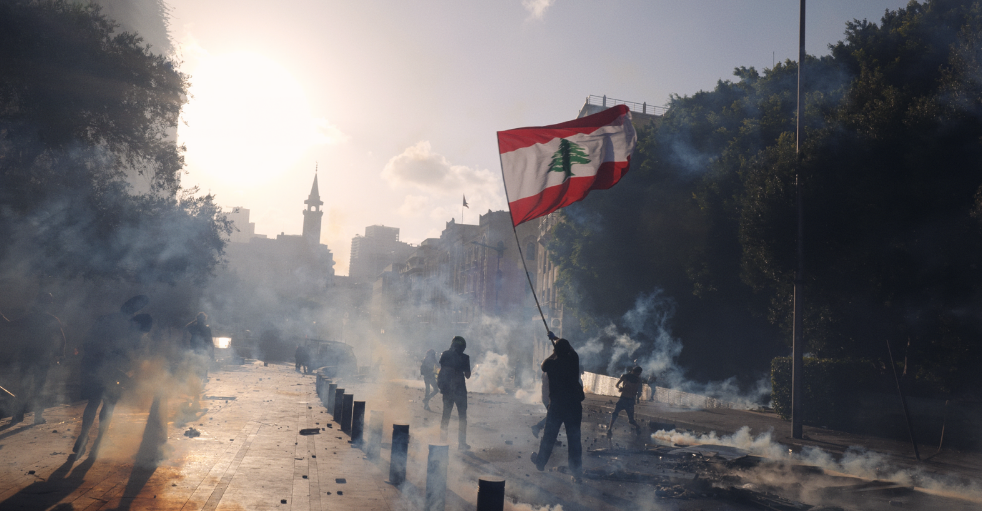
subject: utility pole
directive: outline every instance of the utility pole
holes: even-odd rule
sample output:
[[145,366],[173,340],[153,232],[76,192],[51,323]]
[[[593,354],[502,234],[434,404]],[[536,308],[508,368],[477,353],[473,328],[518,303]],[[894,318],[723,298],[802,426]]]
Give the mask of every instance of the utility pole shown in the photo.
[[803,284],[804,262],[803,227],[803,208],[801,182],[802,149],[803,87],[805,51],[805,22],[806,0],[800,0],[799,44],[797,96],[795,188],[797,211],[797,267],[794,279],[793,297],[792,400],[792,438],[802,439],[803,391],[803,354],[804,350],[803,327]]

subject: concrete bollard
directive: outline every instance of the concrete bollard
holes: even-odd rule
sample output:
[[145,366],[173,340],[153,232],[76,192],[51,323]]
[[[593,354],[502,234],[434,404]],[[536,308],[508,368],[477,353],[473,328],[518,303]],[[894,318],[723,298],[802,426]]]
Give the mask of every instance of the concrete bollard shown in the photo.
[[449,456],[449,445],[429,445],[429,451],[427,465],[427,473],[424,511],[445,511],[445,506],[447,483],[447,471]]
[[334,403],[333,410],[333,421],[340,423],[341,419],[343,397],[345,389],[341,388],[336,388],[335,393]]
[[327,385],[326,400],[325,405],[329,413],[333,414],[335,397],[335,393],[337,388],[337,383],[331,383]]
[[354,401],[352,411],[351,433],[350,434],[352,447],[360,447],[363,443],[364,422],[365,410],[365,401]]
[[383,424],[384,412],[374,410],[370,412],[368,438],[366,454],[369,459],[376,459],[379,457],[383,432]]
[[495,481],[479,479],[479,486],[477,498],[477,511],[503,511],[505,495],[505,480]]
[[315,380],[315,392],[319,399],[323,400],[323,386],[324,380],[322,375],[316,373]]
[[405,425],[393,424],[393,428],[391,448],[389,482],[396,486],[400,485],[405,481],[408,456],[409,432],[409,425]]
[[341,431],[350,435],[351,429],[353,406],[353,394],[343,394],[341,421]]

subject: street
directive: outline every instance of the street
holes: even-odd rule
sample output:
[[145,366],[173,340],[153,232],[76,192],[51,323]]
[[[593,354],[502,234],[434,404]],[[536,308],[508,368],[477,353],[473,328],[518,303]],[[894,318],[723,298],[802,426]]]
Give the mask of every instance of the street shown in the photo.
[[[428,412],[422,406],[422,382],[401,380],[383,382],[339,381],[355,400],[366,402],[366,419],[373,409],[384,412],[381,458],[369,461],[362,450],[353,448],[315,394],[315,376],[296,373],[292,365],[248,361],[243,365],[230,365],[211,374],[200,411],[187,416],[182,397],[172,395],[161,413],[168,418],[162,461],[134,460],[154,439],[148,424],[149,401],[133,399],[118,404],[109,434],[96,458],[88,455],[73,463],[70,452],[84,402],[48,408],[44,425],[0,423],[0,509],[55,510],[143,509],[180,510],[249,509],[420,509],[423,505],[428,444],[439,444],[440,400],[435,396]],[[566,440],[563,432],[545,472],[538,472],[528,458],[538,445],[529,428],[545,414],[541,404],[525,404],[508,394],[469,394],[469,452],[456,450],[456,413],[451,417],[446,509],[475,509],[478,479],[505,479],[506,509],[564,511],[593,509],[694,510],[792,509],[979,509],[979,493],[964,485],[930,490],[910,484],[856,477],[786,459],[769,458],[719,444],[691,445],[696,432],[653,433],[646,421],[642,435],[634,434],[622,415],[610,441],[605,436],[612,401],[604,396],[590,396],[585,404],[583,428],[584,482],[576,485],[566,471]],[[406,483],[397,488],[387,482],[392,423],[411,425]],[[300,434],[317,428],[318,434]]]

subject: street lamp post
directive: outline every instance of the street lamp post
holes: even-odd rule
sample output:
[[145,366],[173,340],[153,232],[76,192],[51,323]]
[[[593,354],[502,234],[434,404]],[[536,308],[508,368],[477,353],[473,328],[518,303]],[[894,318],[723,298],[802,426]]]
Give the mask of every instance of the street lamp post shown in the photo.
[[802,427],[803,359],[804,343],[803,336],[803,307],[802,297],[804,265],[803,224],[803,208],[801,184],[802,143],[803,91],[803,71],[805,56],[805,24],[806,0],[800,0],[798,75],[797,93],[795,190],[797,209],[797,267],[794,279],[793,313],[792,382],[792,438],[802,439]]

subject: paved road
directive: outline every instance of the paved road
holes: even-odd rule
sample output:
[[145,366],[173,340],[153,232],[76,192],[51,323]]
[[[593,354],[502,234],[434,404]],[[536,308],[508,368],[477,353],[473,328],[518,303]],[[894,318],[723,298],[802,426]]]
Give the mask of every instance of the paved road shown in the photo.
[[[423,411],[421,382],[341,382],[367,409],[384,412],[384,441],[380,460],[368,460],[360,449],[353,449],[316,396],[314,377],[297,374],[291,365],[245,364],[214,373],[205,390],[204,411],[185,417],[179,399],[170,399],[162,462],[147,465],[133,462],[136,454],[156,448],[154,428],[147,428],[150,399],[134,399],[118,406],[108,440],[96,457],[86,457],[74,463],[68,458],[81,415],[81,402],[47,410],[48,423],[40,426],[0,424],[0,509],[100,510],[105,509],[225,510],[420,509],[426,481],[427,445],[439,443],[439,397],[431,403],[433,411]],[[527,457],[538,446],[528,427],[543,416],[542,404],[525,404],[505,394],[470,394],[469,453],[456,450],[456,416],[451,421],[447,509],[475,509],[478,478],[505,478],[509,509],[544,511],[591,509],[760,509],[706,485],[681,484],[669,478],[633,480],[621,476],[680,468],[694,472],[720,469],[719,459],[708,459],[700,468],[675,458],[655,461],[652,440],[647,434],[637,437],[621,426],[608,443],[605,430],[611,399],[592,395],[587,401],[584,422],[584,449],[606,449],[606,454],[586,454],[585,469],[608,473],[576,486],[562,470],[567,460],[563,435],[546,472],[537,472]],[[779,441],[781,421],[772,415],[730,411],[690,411],[646,405],[638,409],[645,419],[676,423],[681,428],[732,433],[747,424],[754,434],[773,428]],[[411,440],[406,484],[398,489],[387,482],[392,423],[411,424]],[[952,453],[932,459],[931,470],[969,480],[979,475],[978,463],[973,456]],[[865,439],[807,429],[810,444],[824,446],[834,455]],[[877,492],[877,506],[915,505],[926,497],[907,488]],[[907,463],[902,443],[886,444],[870,439],[898,464]],[[948,501],[950,511],[978,508],[980,503],[959,498]],[[748,475],[726,466],[733,473],[713,476],[734,483],[733,477],[759,477],[760,472]],[[842,478],[822,480],[821,486],[842,485]],[[304,428],[323,428],[318,435],[300,435]],[[185,437],[190,427],[201,436]]]

